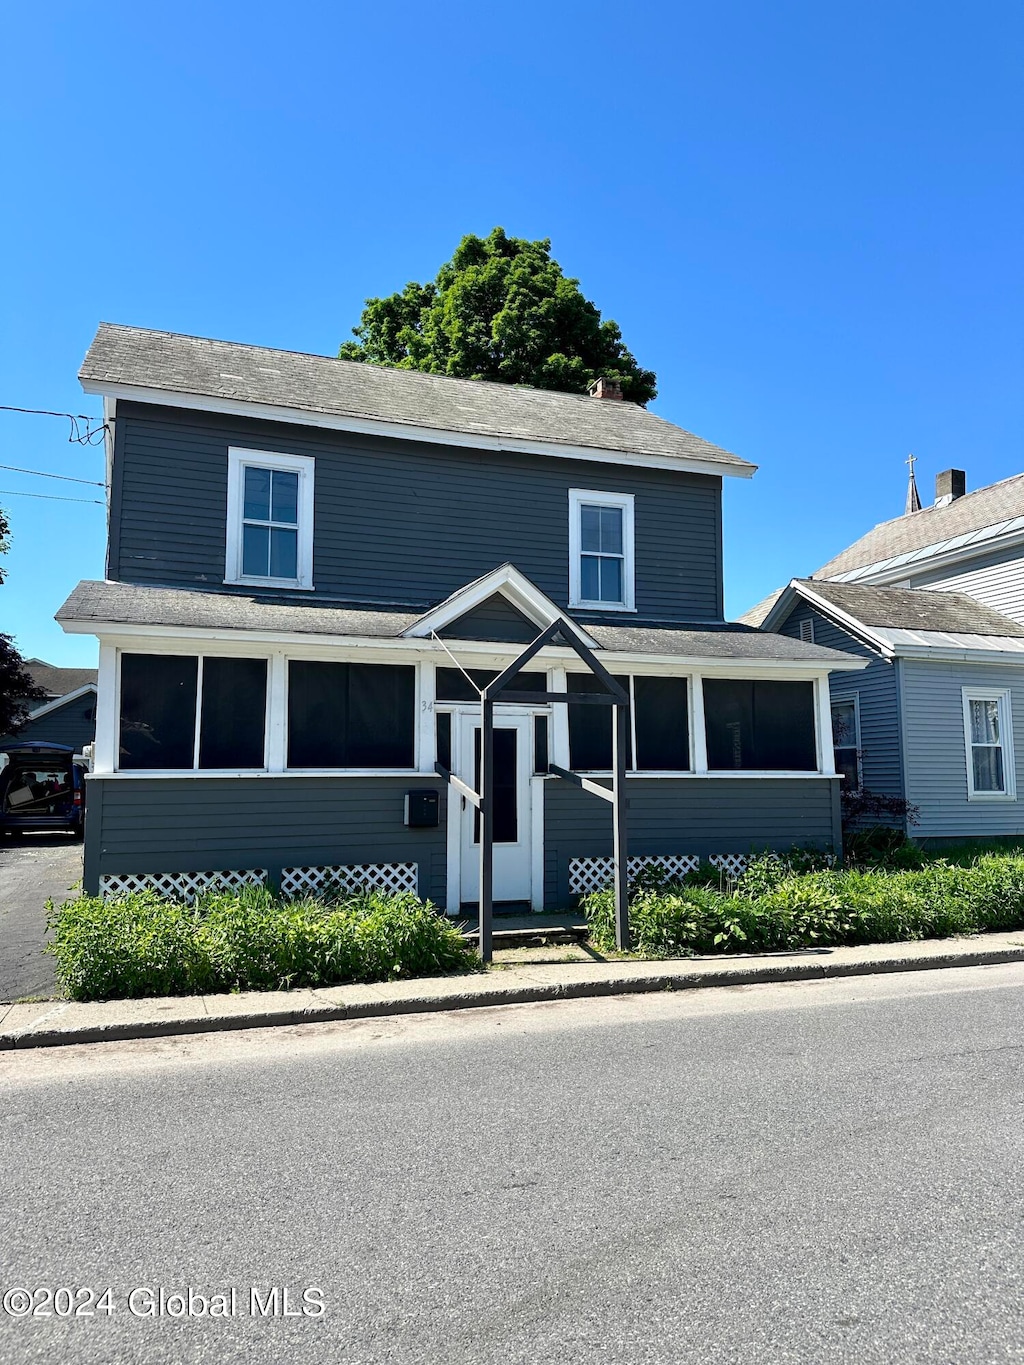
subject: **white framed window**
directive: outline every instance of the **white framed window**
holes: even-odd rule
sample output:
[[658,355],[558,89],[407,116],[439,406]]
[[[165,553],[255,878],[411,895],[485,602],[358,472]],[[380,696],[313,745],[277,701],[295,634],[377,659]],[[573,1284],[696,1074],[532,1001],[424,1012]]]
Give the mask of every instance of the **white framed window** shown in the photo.
[[1016,787],[1012,735],[1011,700],[1009,690],[964,687],[963,703],[968,799],[973,800],[1016,799]]
[[586,607],[605,610],[635,610],[634,573],[634,497],[630,494],[570,489],[569,494],[569,603],[571,607]]
[[860,758],[861,737],[860,732],[859,692],[846,697],[834,697],[831,701],[831,715],[835,771],[844,777],[844,791],[859,791],[862,785]]
[[314,458],[233,448],[229,450],[225,581],[231,583],[313,589]]

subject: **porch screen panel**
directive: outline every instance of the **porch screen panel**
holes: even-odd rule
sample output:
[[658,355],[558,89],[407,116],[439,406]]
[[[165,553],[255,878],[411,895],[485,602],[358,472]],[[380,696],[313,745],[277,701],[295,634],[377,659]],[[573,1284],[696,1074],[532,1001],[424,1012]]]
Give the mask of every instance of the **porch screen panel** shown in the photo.
[[683,678],[634,676],[635,730],[636,747],[635,764],[636,770],[661,771],[687,771],[690,766],[689,749],[687,680]]
[[815,745],[814,688],[812,682],[780,682],[761,680],[705,679],[703,683],[709,768],[713,770],[817,771],[817,761]]
[[118,768],[124,770],[192,769],[194,762],[198,661],[196,656],[158,655],[123,653],[120,659],[121,687]]
[[288,768],[414,768],[415,702],[415,667],[302,661],[289,662],[288,713]]
[[[612,766],[612,730],[615,707],[610,705],[569,704],[567,708],[569,733],[570,768],[575,771],[609,771]],[[567,687],[568,692],[593,693],[604,693],[608,690],[594,674],[568,674]],[[629,677],[616,677],[616,681],[629,693]],[[627,752],[626,761],[627,769],[633,766],[631,752]]]
[[[436,671],[436,699],[440,701],[463,702],[480,702],[479,693],[472,684],[481,690],[499,675],[493,670],[468,669],[469,679],[456,667],[438,667]],[[547,688],[547,676],[545,672],[533,671],[523,671],[511,685],[510,690],[545,692]]]
[[200,768],[259,769],[265,764],[267,660],[259,659],[205,657],[203,667],[199,762]]

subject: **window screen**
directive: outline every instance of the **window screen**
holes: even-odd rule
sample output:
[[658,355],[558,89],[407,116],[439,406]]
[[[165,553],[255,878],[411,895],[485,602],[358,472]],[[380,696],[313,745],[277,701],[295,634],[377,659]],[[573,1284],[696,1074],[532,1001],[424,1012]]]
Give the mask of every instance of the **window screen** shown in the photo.
[[193,656],[155,655],[124,653],[120,661],[121,693],[118,768],[123,769],[192,769],[194,761],[198,660]]
[[[570,768],[575,771],[609,771],[612,767],[612,729],[615,707],[608,705],[569,704],[567,708],[569,733]],[[568,692],[603,693],[607,690],[602,682],[592,674],[568,674],[567,687]],[[617,677],[616,681],[628,692],[629,677]],[[626,767],[632,767],[632,756],[627,750]]]
[[672,771],[687,771],[690,766],[689,750],[687,682],[685,678],[635,676],[633,680],[635,716],[635,768],[639,770]]
[[[439,667],[436,671],[436,697],[438,701],[479,702],[479,694],[460,669],[452,667]],[[510,686],[510,690],[537,692],[547,691],[547,676],[545,672],[523,671]],[[492,670],[468,669],[468,675],[477,688],[481,689],[497,677],[498,673]]]
[[295,661],[289,663],[288,716],[288,767],[293,768],[414,768],[415,696],[415,668],[408,666]]
[[756,770],[815,771],[817,767],[814,724],[814,691],[812,682],[779,682],[759,680],[705,679],[703,683],[709,768],[713,770],[747,769]]
[[436,744],[437,762],[451,771],[452,765],[452,714],[447,712],[436,712]]
[[263,659],[249,659],[205,657],[203,663],[199,767],[232,769],[263,768],[265,761],[267,662]]

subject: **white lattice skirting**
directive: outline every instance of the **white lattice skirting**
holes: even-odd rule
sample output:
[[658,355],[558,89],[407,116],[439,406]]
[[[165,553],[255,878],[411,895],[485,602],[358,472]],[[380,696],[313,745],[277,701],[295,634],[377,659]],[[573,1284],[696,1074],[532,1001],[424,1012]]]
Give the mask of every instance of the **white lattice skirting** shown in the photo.
[[389,863],[384,864],[351,865],[312,867],[292,867],[283,869],[281,887],[282,894],[288,896],[315,894],[329,886],[347,891],[375,888],[387,891],[418,893],[418,863]]
[[[614,859],[610,857],[570,858],[569,869],[569,889],[572,894],[584,894],[607,887],[614,877]],[[699,868],[701,859],[696,855],[645,855],[628,858],[628,874],[633,879],[643,868],[659,868],[670,876],[680,877]],[[716,854],[709,857],[709,863],[732,878],[745,871],[749,858],[744,854]]]
[[185,873],[113,874],[100,875],[99,884],[100,895],[105,898],[128,892],[150,889],[181,900],[193,901],[206,891],[237,888],[243,886],[260,886],[266,883],[267,872],[264,868],[247,870]]

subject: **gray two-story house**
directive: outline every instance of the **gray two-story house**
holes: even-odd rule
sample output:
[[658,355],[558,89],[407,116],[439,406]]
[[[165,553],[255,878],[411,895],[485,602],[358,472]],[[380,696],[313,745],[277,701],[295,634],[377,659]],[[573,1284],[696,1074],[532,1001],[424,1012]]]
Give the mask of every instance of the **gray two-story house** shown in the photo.
[[[477,898],[478,832],[475,814],[437,772],[437,763],[473,785],[480,723],[480,688],[553,622],[569,622],[629,693],[628,820],[631,855],[688,867],[696,858],[839,842],[838,795],[829,718],[829,671],[862,668],[854,656],[723,620],[721,490],[723,477],[749,477],[754,466],[620,398],[613,382],[599,381],[590,397],[467,381],[128,327],[101,325],[80,372],[85,391],[103,396],[110,484],[109,547],[105,581],[81,583],[57,615],[64,629],[98,636],[100,659],[94,766],[88,780],[85,889],[266,879],[289,893],[331,882],[407,887],[454,913]],[[518,680],[519,702],[499,707],[495,740],[495,901],[553,908],[606,879],[612,838],[610,805],[551,773],[553,764],[603,782],[612,768],[610,707],[529,703],[529,692],[587,692],[595,680],[557,636]]]

